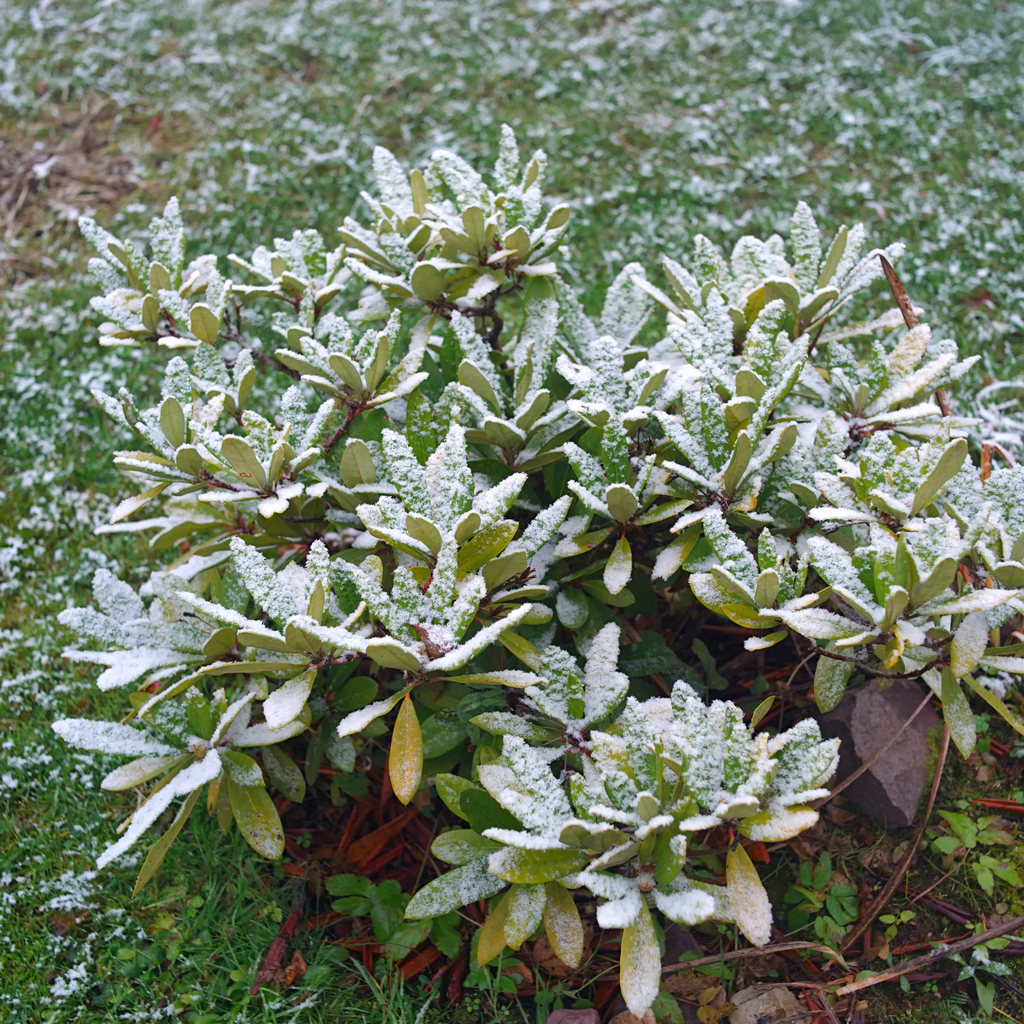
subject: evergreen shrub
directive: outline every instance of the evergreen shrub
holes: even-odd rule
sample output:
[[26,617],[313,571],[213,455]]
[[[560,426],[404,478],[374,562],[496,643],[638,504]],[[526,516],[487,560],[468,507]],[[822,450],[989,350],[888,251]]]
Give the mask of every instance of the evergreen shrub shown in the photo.
[[[484,898],[491,912],[472,940],[474,962],[484,964],[544,929],[561,960],[578,965],[586,945],[575,894],[596,900],[600,927],[622,929],[621,984],[629,1009],[642,1015],[659,991],[659,915],[685,925],[731,921],[756,945],[769,941],[772,910],[746,846],[789,839],[813,824],[837,760],[837,741],[822,741],[813,716],[777,733],[729,702],[705,699],[722,682],[702,641],[680,645],[676,623],[726,618],[743,629],[747,650],[765,651],[796,633],[817,653],[813,696],[822,711],[837,706],[849,681],[918,677],[940,697],[952,738],[965,756],[974,746],[973,692],[1017,725],[998,695],[1004,673],[1024,671],[1023,647],[1002,645],[1001,627],[1024,610],[1024,468],[979,469],[968,446],[971,420],[952,411],[948,391],[970,366],[950,340],[936,340],[907,301],[873,318],[854,320],[854,299],[902,256],[902,245],[868,250],[863,226],[841,227],[826,246],[808,206],[798,205],[787,242],[742,237],[727,258],[702,235],[689,255],[664,259],[659,285],[633,262],[614,278],[596,318],[585,311],[564,265],[571,208],[543,199],[544,153],[522,163],[509,128],[489,180],[446,150],[408,174],[387,150],[375,151],[376,195],[363,194],[368,222],[346,218],[333,241],[305,228],[245,257],[188,254],[177,201],[152,223],[149,250],[81,220],[94,247],[100,344],[167,348],[160,403],[142,409],[127,388],[94,397],[137,444],[114,459],[139,491],[116,506],[107,530],[143,532],[164,560],[138,591],[104,569],[96,572],[93,604],[59,616],[84,641],[66,657],[103,666],[96,685],[126,694],[120,722],[66,719],[53,726],[70,745],[134,757],[104,779],[105,790],[144,787],[142,800],[98,862],[101,868],[129,850],[175,801],[178,811],[143,859],[136,890],[151,878],[200,798],[226,831],[234,823],[261,856],[280,858],[285,839],[274,797],[326,800],[317,772],[324,760],[352,780],[382,761],[396,798],[460,824],[439,832],[432,853],[452,869],[420,888],[406,908],[409,919],[431,919]],[[687,857],[715,829],[730,830],[722,885],[706,859]]]

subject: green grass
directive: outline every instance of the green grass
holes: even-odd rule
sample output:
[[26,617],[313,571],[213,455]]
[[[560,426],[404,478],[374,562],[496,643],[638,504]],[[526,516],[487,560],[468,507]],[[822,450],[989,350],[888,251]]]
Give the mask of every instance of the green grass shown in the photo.
[[[1019,66],[1024,20],[1021,3],[861,2],[699,4],[680,2],[368,2],[70,3],[8,6],[0,49],[0,139],[25,150],[70,136],[86,110],[107,142],[97,153],[130,158],[140,186],[129,200],[96,216],[119,235],[140,232],[169,195],[179,193],[192,234],[221,253],[241,252],[301,226],[332,232],[366,186],[373,145],[384,144],[412,161],[443,144],[489,164],[502,120],[514,125],[524,146],[548,151],[548,190],[573,204],[572,250],[563,261],[589,304],[627,260],[638,259],[655,272],[660,253],[685,253],[698,230],[729,248],[741,234],[784,230],[797,199],[808,199],[828,235],[843,221],[865,220],[874,241],[907,240],[904,279],[937,331],[950,332],[991,377],[1018,378],[1024,359],[1024,85]],[[120,492],[108,458],[117,444],[87,388],[153,390],[149,355],[98,348],[87,307],[91,289],[73,220],[91,202],[43,184],[0,241],[1,304],[0,655],[0,814],[0,1014],[11,1020],[383,1021],[386,1002],[331,961],[332,950],[308,935],[299,945],[311,966],[304,987],[249,999],[252,974],[292,904],[291,884],[266,884],[267,867],[198,814],[173,849],[152,890],[131,901],[132,862],[95,877],[90,868],[128,802],[97,791],[106,759],[69,752],[47,729],[55,717],[103,711],[87,672],[60,659],[68,638],[54,620],[67,603],[84,603],[94,568],[104,565],[139,583],[151,556],[133,539],[91,536]],[[412,990],[388,1010],[388,1021],[413,1020],[424,999]]]

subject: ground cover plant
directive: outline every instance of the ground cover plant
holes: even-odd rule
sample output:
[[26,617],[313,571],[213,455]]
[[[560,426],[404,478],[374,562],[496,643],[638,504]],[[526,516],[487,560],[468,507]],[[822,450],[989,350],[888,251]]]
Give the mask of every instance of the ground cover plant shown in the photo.
[[[464,75],[457,81],[435,73],[442,55],[419,50],[411,61],[403,43],[449,17],[440,6],[401,14],[407,30],[383,34],[370,7],[343,15],[354,28],[341,48],[326,7],[306,18],[302,41],[280,28],[289,13],[233,5],[195,20],[191,11],[172,20],[159,10],[48,8],[11,31],[4,121],[15,143],[45,138],[53,117],[108,132],[113,145],[86,153],[129,153],[144,199],[101,222],[144,245],[146,224],[171,191],[180,191],[193,236],[209,240],[223,259],[307,222],[329,237],[368,178],[373,143],[426,156],[440,142],[485,156],[497,147],[499,119],[515,122],[520,137],[557,153],[547,168],[549,185],[573,207],[571,249],[556,258],[596,318],[606,286],[632,257],[671,295],[657,268],[662,250],[683,263],[694,232],[702,230],[728,251],[741,234],[784,234],[797,199],[809,199],[829,237],[841,220],[868,219],[872,239],[907,238],[912,248],[898,270],[929,319],[987,358],[1014,336],[1014,77],[1005,72],[1017,28],[1015,8],[971,11],[968,29],[927,6],[899,8],[897,28],[876,12],[804,11],[795,8],[751,18],[740,6],[702,19],[684,9],[639,8],[610,15],[585,6],[540,17],[528,33],[502,31],[506,52],[546,90],[540,117],[525,120],[511,88],[491,93],[497,115],[468,100],[486,79],[467,39],[447,37],[445,55],[465,49]],[[90,197],[58,190],[60,159],[45,176],[30,174],[4,259],[12,274],[40,274],[9,295],[4,353],[7,416],[4,572],[7,580],[5,722],[16,729],[3,774],[9,795],[4,867],[18,920],[27,922],[5,967],[18,1016],[41,1004],[59,1018],[110,1007],[151,1020],[158,997],[165,1015],[196,1015],[193,992],[217,993],[206,1013],[314,1016],[323,1010],[247,997],[255,966],[293,907],[293,890],[266,886],[270,876],[234,834],[231,856],[256,883],[242,890],[251,902],[224,972],[205,962],[221,943],[202,920],[216,921],[218,841],[200,814],[192,815],[151,888],[127,902],[141,860],[113,863],[102,880],[87,875],[111,834],[90,808],[128,814],[130,794],[107,793],[97,805],[83,797],[118,761],[39,742],[40,724],[57,717],[117,715],[116,693],[95,693],[87,666],[65,669],[58,655],[69,643],[37,611],[85,604],[96,565],[139,585],[140,546],[133,536],[89,535],[127,493],[106,468],[109,449],[130,447],[128,436],[105,440],[111,422],[86,403],[86,384],[110,393],[130,379],[143,407],[154,404],[160,374],[139,372],[135,354],[97,348],[78,323],[89,294],[73,229],[41,204],[51,201],[89,206]],[[1012,736],[981,713],[981,749],[1013,796]],[[38,453],[61,451],[53,439],[74,439],[63,450],[69,481],[57,502]],[[747,48],[776,55],[764,114],[762,72],[745,63]],[[334,998],[305,941],[309,985],[321,1007]],[[656,23],[664,46],[684,40],[692,61],[663,60],[649,44]],[[895,166],[889,141],[898,130],[901,148],[929,147],[926,157]],[[682,643],[675,648],[715,682],[713,656]],[[992,910],[960,885],[937,893],[976,912]],[[678,89],[691,90],[685,140],[676,130]],[[892,304],[880,283],[864,297],[874,316]],[[603,126],[622,103],[626,133],[610,139]],[[314,774],[344,808],[349,798],[333,776]],[[561,110],[572,110],[570,135],[549,136]],[[826,95],[800,88],[800,74],[831,82]],[[793,866],[780,890],[766,877],[777,910],[797,872]],[[943,786],[939,806],[953,809],[966,793]],[[80,839],[71,847],[43,831],[52,823]],[[422,103],[415,75],[443,85]],[[497,27],[505,12],[482,10],[481,31]],[[204,892],[206,907],[194,910],[180,890]],[[953,407],[976,411],[960,387]],[[575,39],[572,61],[559,56],[566,37]],[[362,88],[349,93],[353,68],[361,68]],[[738,698],[734,672],[725,671],[729,697]],[[270,87],[276,103],[247,102]],[[150,943],[155,957],[124,958]],[[401,882],[408,894],[417,887],[415,872]]]

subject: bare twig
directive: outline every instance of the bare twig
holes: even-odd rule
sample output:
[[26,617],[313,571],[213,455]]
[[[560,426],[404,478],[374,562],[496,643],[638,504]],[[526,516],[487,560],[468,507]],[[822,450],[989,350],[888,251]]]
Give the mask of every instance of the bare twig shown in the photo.
[[839,947],[843,953],[858,941],[888,904],[893,894],[905,877],[915,857],[934,806],[950,742],[950,734],[948,726],[944,726],[940,743],[939,753],[928,801],[923,814],[912,839],[893,871],[891,876],[875,899],[863,914],[855,927],[845,938]]
[[[879,258],[887,281],[908,329],[912,330],[919,325],[919,321],[913,309],[908,296],[902,283],[897,273],[883,254]],[[943,415],[947,417],[952,415],[952,410],[945,389],[941,388],[936,391],[936,398]]]
[[949,956],[966,951],[984,942],[1006,935],[1024,928],[1024,914],[981,932],[919,957],[887,969],[877,974],[847,984],[837,990],[836,995],[844,996],[878,984],[894,980],[904,975],[923,969],[940,960]]
[[729,951],[715,955],[692,959],[672,965],[662,967],[662,975],[685,969],[714,965],[724,961],[743,959],[749,959],[788,952],[807,950],[819,951],[832,957],[844,968],[848,966],[839,952],[825,945],[801,942],[789,942]]

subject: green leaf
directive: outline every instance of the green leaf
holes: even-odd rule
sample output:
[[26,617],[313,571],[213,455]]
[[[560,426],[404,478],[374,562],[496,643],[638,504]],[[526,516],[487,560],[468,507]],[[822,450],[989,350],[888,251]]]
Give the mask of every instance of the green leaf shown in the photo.
[[911,515],[915,515],[934,501],[948,482],[957,474],[967,457],[968,447],[966,440],[958,437],[944,449],[936,465],[917,489],[911,510]]
[[950,732],[951,737],[963,757],[967,758],[973,750],[976,742],[976,727],[969,703],[953,674],[948,668],[943,668],[941,675],[941,696],[944,720]]
[[370,451],[365,442],[357,438],[351,438],[347,442],[340,461],[340,472],[345,486],[349,487],[376,482],[377,478]]
[[266,472],[250,446],[244,439],[235,435],[229,435],[222,440],[221,453],[241,479],[250,485],[262,491],[267,491],[268,483]]
[[170,825],[150,849],[141,868],[132,893],[134,899],[156,872],[174,841],[193,810],[201,791],[201,786],[190,793]]
[[215,345],[219,335],[221,324],[221,320],[210,307],[202,303],[198,303],[191,308],[190,315],[190,330],[199,339],[209,345]]
[[468,790],[483,792],[481,789],[468,780],[456,775],[448,773],[439,773],[435,778],[435,786],[441,799],[452,812],[464,820],[469,820],[468,813],[461,808],[461,797]]
[[410,278],[410,283],[414,294],[423,301],[429,304],[437,302],[443,292],[445,284],[444,276],[432,263],[422,262],[415,267]]
[[367,706],[378,694],[378,685],[375,680],[367,676],[356,676],[346,682],[336,694],[333,703],[334,709],[340,713],[347,714]]
[[459,804],[462,816],[466,818],[474,831],[481,833],[490,828],[518,830],[522,828],[521,824],[511,813],[506,810],[486,791],[474,787],[461,793]]
[[160,407],[160,424],[162,432],[170,444],[176,449],[186,442],[186,419],[180,403],[172,396],[168,396],[163,401]]
[[567,849],[541,850],[506,847],[491,856],[489,866],[491,873],[510,882],[524,884],[552,881],[579,870],[589,861],[589,855],[579,850]]
[[509,947],[518,951],[522,945],[541,925],[546,899],[545,886],[540,884],[532,885],[514,885],[509,892],[509,902],[504,929],[505,940]]
[[414,672],[420,670],[421,664],[419,656],[409,647],[391,638],[377,638],[367,641],[365,654],[382,667]]
[[[819,711],[826,713],[834,709],[842,699],[848,682],[855,666],[853,662],[841,661],[819,654],[814,676],[814,695]],[[828,649],[832,649],[834,645],[829,645]]]
[[460,548],[458,555],[458,568],[460,573],[472,572],[484,566],[503,552],[518,530],[518,523],[512,520],[499,520],[476,533],[469,541]]
[[454,829],[440,834],[434,841],[430,851],[438,858],[446,863],[462,866],[501,848],[501,844],[483,837],[471,829]]
[[773,695],[760,702],[751,715],[750,724],[751,729],[754,729],[761,721],[771,708],[775,701],[775,696]]
[[280,859],[284,850],[284,837],[280,819],[273,802],[262,784],[254,786],[236,784],[229,771],[227,775],[228,794],[232,813],[242,835],[253,849],[261,855],[270,859]]
[[621,536],[611,552],[603,572],[603,582],[610,595],[619,595],[631,580],[633,566],[631,549],[627,537]]
[[396,798],[404,805],[408,804],[418,790],[422,773],[424,752],[422,732],[411,697],[408,693],[402,702],[392,735],[388,758],[389,775]]
[[1024,724],[1018,716],[1014,714],[1000,698],[988,688],[976,681],[972,675],[963,675],[963,680],[1011,726],[1019,734],[1024,735]]
[[261,748],[261,758],[263,767],[274,786],[285,796],[294,803],[301,803],[305,796],[306,785],[301,771],[294,761],[276,745],[268,745]]
[[606,488],[606,503],[612,518],[619,523],[627,523],[638,509],[639,503],[633,489],[623,483],[615,483]]

